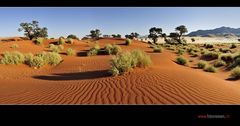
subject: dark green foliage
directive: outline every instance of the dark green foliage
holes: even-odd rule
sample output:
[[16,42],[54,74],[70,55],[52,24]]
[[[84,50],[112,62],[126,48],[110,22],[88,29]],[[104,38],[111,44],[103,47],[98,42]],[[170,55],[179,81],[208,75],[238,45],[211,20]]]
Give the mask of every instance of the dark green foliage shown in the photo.
[[34,38],[42,37],[44,38],[48,37],[48,33],[47,31],[48,29],[46,27],[40,28],[38,24],[40,22],[36,21],[32,21],[32,23],[21,23],[20,26],[21,28],[18,29],[19,33],[20,31],[24,31],[24,35],[31,40]]

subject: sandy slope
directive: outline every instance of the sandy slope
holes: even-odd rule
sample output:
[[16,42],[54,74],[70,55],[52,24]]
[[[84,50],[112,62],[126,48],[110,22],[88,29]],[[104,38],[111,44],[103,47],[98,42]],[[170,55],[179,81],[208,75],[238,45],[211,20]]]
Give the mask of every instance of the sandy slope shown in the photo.
[[[152,51],[147,44],[135,41],[132,46],[127,46],[123,45],[124,41],[122,40],[103,39],[98,41],[101,47],[108,43],[115,43],[120,45],[124,51],[139,48],[147,52],[151,57],[153,61],[153,65],[146,69],[136,69],[122,76],[114,77],[109,76],[108,70],[110,66],[109,61],[112,57],[104,55],[89,57],[84,56],[84,51],[90,48],[89,44],[82,42],[75,42],[74,45],[65,45],[65,50],[69,47],[76,49],[78,53],[78,56],[65,56],[63,53],[64,62],[55,67],[47,66],[37,70],[30,68],[25,65],[0,65],[0,103],[3,104],[240,104],[240,86],[238,85],[239,81],[228,81],[214,74],[205,72],[188,67],[178,65],[173,61],[176,55],[166,50],[162,53],[152,53]],[[16,49],[22,52],[40,52],[47,49],[47,45],[41,46],[37,46],[28,41],[22,42],[16,42],[0,43],[0,53],[6,50],[12,50],[8,47],[13,43],[19,43],[20,48]]]

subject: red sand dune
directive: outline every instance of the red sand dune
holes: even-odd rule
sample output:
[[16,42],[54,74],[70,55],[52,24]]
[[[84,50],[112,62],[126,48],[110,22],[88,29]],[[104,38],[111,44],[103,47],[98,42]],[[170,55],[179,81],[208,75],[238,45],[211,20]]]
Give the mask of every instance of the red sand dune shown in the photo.
[[[176,55],[166,50],[162,53],[152,53],[152,49],[146,44],[135,40],[131,46],[122,45],[124,44],[124,40],[102,39],[98,41],[101,47],[103,47],[108,43],[115,43],[120,45],[124,51],[139,48],[147,52],[151,57],[153,64],[151,67],[144,69],[139,68],[120,76],[113,77],[109,76],[108,70],[110,67],[109,61],[112,56],[103,55],[88,57],[82,55],[84,51],[90,48],[89,43],[81,41],[75,41],[74,45],[65,45],[65,50],[69,47],[73,48],[78,52],[78,56],[67,56],[62,54],[64,61],[60,64],[56,66],[46,66],[36,70],[25,65],[6,65],[0,64],[0,104],[240,104],[240,90],[239,81],[228,81],[218,74],[207,73],[196,69],[179,65],[173,61]],[[34,45],[31,41],[26,41],[8,42],[0,43],[0,52],[18,50],[25,53],[30,52],[35,53],[47,50],[47,43],[53,42],[56,40],[49,40],[45,45],[41,46]],[[15,43],[19,44],[19,48],[15,49],[11,49],[10,46]]]

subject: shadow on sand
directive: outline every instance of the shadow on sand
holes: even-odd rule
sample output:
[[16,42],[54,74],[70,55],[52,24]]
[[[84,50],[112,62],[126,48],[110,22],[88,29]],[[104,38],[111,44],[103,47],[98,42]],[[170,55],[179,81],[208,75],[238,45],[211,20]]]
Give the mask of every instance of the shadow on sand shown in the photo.
[[232,77],[226,79],[224,80],[233,81],[237,81],[239,79],[237,78],[230,78]]
[[45,80],[58,81],[73,80],[77,80],[92,79],[107,77],[111,76],[111,74],[107,71],[109,70],[101,70],[97,71],[89,71],[85,72],[69,73],[65,73],[55,74],[48,76],[33,76],[33,78],[38,79]]

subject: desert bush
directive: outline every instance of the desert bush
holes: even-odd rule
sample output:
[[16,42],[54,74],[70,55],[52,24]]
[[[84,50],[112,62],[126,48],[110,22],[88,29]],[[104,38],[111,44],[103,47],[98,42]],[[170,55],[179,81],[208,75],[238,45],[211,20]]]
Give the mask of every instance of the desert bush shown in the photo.
[[126,39],[126,45],[131,45],[132,44],[132,40],[130,39]]
[[198,53],[197,53],[192,50],[192,51],[189,52],[189,54],[193,57],[197,57],[198,55]]
[[31,59],[33,60],[30,60],[29,65],[30,67],[34,67],[39,68],[43,66],[44,65],[45,65],[44,59],[42,57],[38,57],[36,56]]
[[195,42],[195,39],[193,38],[190,39],[192,40],[190,41]]
[[213,44],[204,44],[205,48],[209,49],[207,48],[213,48],[214,47]]
[[57,53],[53,52],[48,52],[47,54],[46,52],[44,56],[43,54],[43,60],[46,60],[44,62],[49,64],[50,65],[55,65],[59,64],[62,60],[61,56]]
[[215,67],[213,66],[206,66],[204,70],[204,71],[208,72],[212,72],[215,73],[217,71]]
[[209,64],[205,61],[200,60],[197,64],[198,68],[203,69]]
[[214,67],[218,67],[225,66],[226,65],[225,61],[221,60],[217,60],[214,64]]
[[230,74],[231,77],[236,79],[240,79],[240,67],[238,67],[234,68],[231,72],[231,76]]
[[87,56],[94,56],[98,54],[99,50],[100,49],[97,49],[93,47],[94,48],[92,48],[87,52]]
[[37,38],[35,41],[36,46],[37,45],[39,45],[43,44],[44,38]]
[[149,66],[152,62],[151,63],[151,58],[144,52],[140,50],[133,50],[132,52],[128,52],[119,54],[114,57],[113,58],[111,61],[111,67],[110,71],[112,75],[124,74],[122,73],[126,72],[135,67],[145,67]]
[[25,60],[25,64],[30,65],[30,63],[33,59],[34,55],[32,53],[28,53],[24,55]]
[[56,45],[52,44],[49,44],[48,48],[51,48]]
[[234,59],[233,54],[229,53],[224,53],[226,54],[221,54],[219,57],[220,59],[224,61],[228,64],[232,62],[233,62]]
[[94,56],[98,54],[100,49],[100,48],[99,44],[96,44],[91,48],[90,49],[87,53],[87,56]]
[[67,55],[70,56],[76,55],[75,49],[74,51],[72,48],[68,48],[66,52]]
[[185,51],[184,49],[178,49],[178,50],[177,54],[182,55],[186,52]]
[[219,51],[225,53],[231,53],[231,50],[227,48],[220,48]]
[[132,61],[132,65],[133,69],[135,67],[146,67],[150,65],[151,64],[151,60],[150,56],[149,56],[143,51],[139,49],[136,49],[131,52]]
[[18,44],[14,44],[10,47],[13,48],[19,48]]
[[211,51],[207,51],[203,53],[205,54],[201,55],[205,58],[210,59],[208,60],[218,59],[219,55],[219,53]]
[[111,44],[107,44],[104,48],[105,52],[110,55],[111,53],[112,55],[112,50],[113,46]]
[[65,39],[60,37],[58,43],[60,45],[64,44],[65,43]]
[[181,56],[180,56],[176,58],[176,63],[180,64],[181,65],[186,65],[188,61],[187,60],[187,59]]
[[50,50],[51,48],[52,52],[58,53],[64,49],[64,46],[62,45],[50,45]]
[[73,44],[73,39],[72,38],[68,38],[66,42],[66,43]]
[[117,45],[113,45],[112,48],[112,54],[115,55],[121,52],[122,51],[121,47]]
[[236,48],[237,47],[236,44],[232,44],[230,47],[230,49]]
[[240,66],[240,57],[239,57],[235,59],[234,60],[229,66],[230,69],[234,68],[238,66]]
[[60,51],[64,50],[64,46],[62,45],[58,45],[58,47]]
[[160,47],[155,46],[153,49],[153,52],[157,52],[161,53],[163,49]]
[[19,64],[24,62],[25,60],[24,55],[21,53],[17,51],[13,51],[15,52],[4,52],[3,54],[3,58],[1,60],[1,64]]
[[110,73],[115,76],[115,75],[122,74],[125,72],[129,71],[132,67],[131,61],[132,61],[131,53],[127,52],[125,53],[124,53],[117,55],[116,56],[112,58],[111,62],[111,66]]

